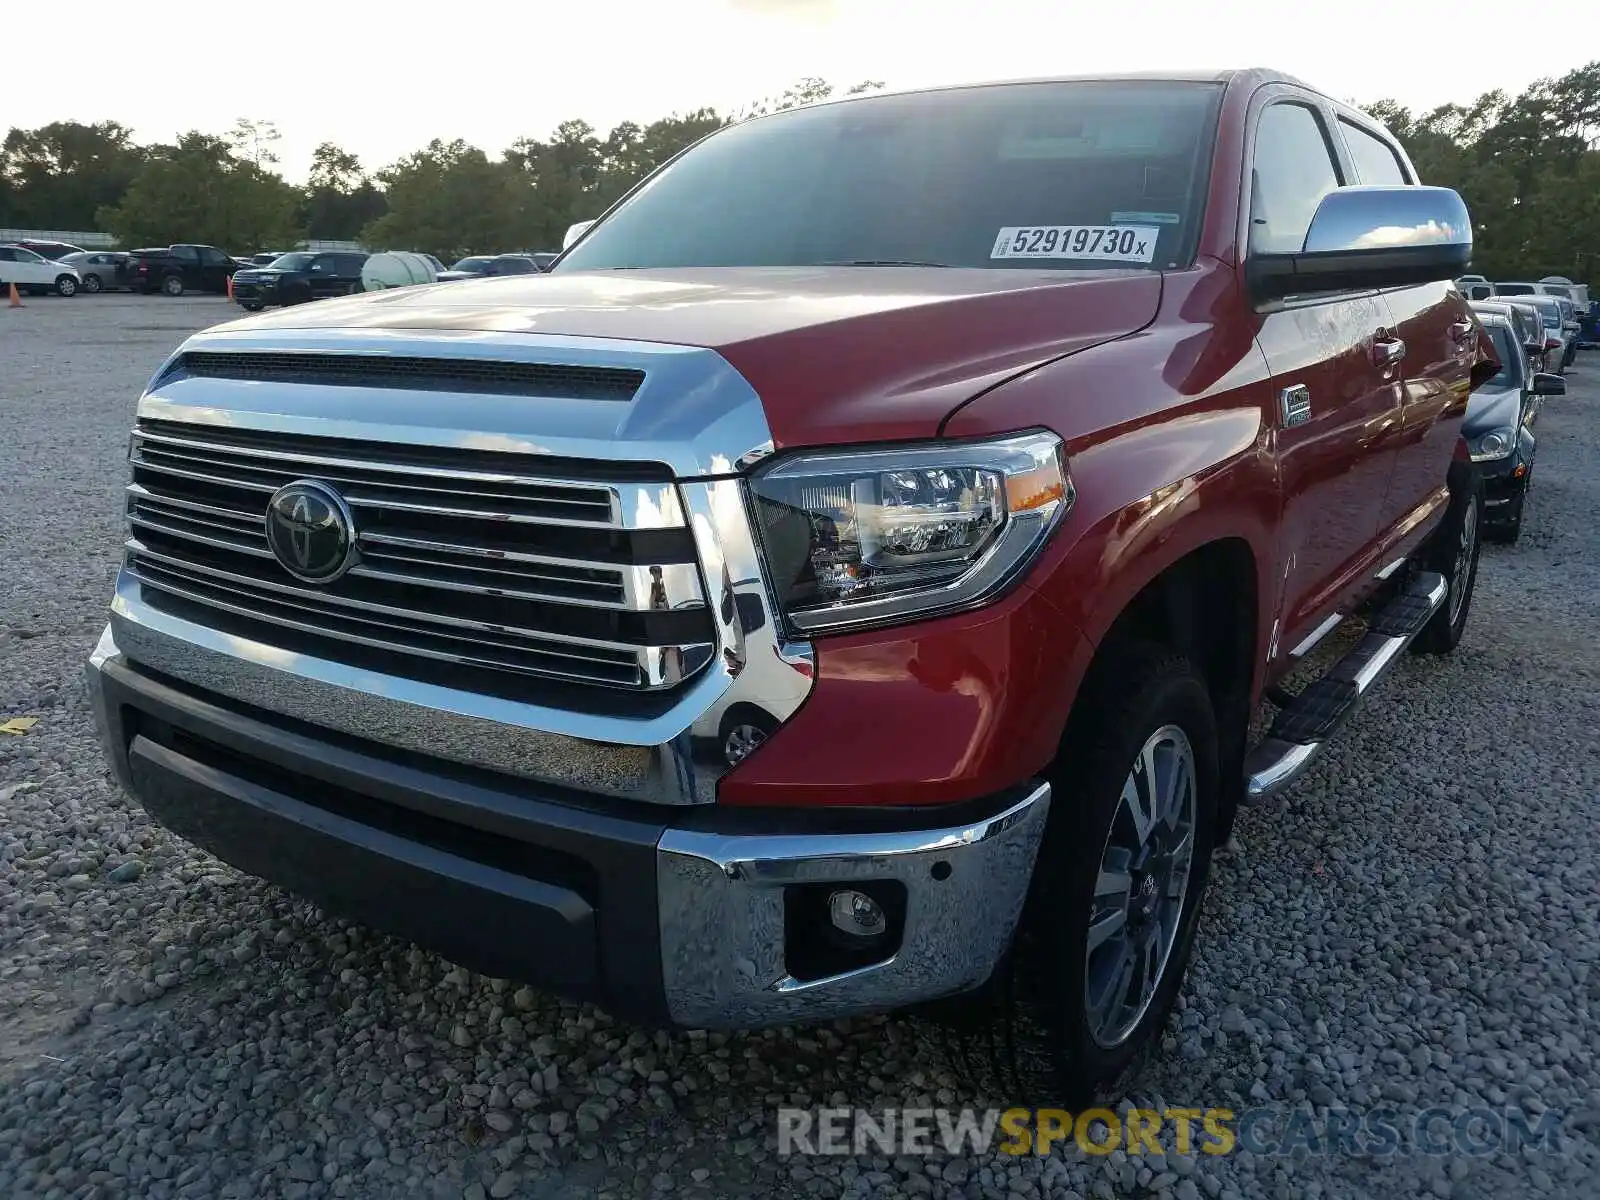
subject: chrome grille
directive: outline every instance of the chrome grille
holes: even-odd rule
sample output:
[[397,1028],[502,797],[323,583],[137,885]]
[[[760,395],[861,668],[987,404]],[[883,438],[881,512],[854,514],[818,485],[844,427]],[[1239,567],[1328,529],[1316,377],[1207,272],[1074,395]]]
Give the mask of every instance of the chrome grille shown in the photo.
[[[390,672],[459,684],[453,670],[503,675],[520,682],[493,690],[550,684],[654,692],[667,690],[704,667],[712,655],[713,627],[677,490],[667,477],[627,467],[608,480],[609,464],[551,463],[531,456],[319,439],[143,419],[133,433],[127,567],[156,603],[169,602],[226,629],[239,625],[255,639],[296,649],[309,637],[321,656],[367,661],[377,651]],[[358,559],[347,575],[328,585],[307,585],[282,568],[267,545],[264,511],[274,490],[298,479],[316,479],[338,490],[355,517]]]

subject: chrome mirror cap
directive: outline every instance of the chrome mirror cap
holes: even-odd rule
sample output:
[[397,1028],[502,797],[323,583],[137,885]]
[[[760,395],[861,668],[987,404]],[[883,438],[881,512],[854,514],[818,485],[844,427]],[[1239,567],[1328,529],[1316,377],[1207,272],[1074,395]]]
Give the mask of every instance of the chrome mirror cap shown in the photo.
[[1344,186],[1323,197],[1310,225],[1303,253],[1333,253],[1438,246],[1462,247],[1470,252],[1473,238],[1469,214],[1462,198],[1453,190],[1434,186]]

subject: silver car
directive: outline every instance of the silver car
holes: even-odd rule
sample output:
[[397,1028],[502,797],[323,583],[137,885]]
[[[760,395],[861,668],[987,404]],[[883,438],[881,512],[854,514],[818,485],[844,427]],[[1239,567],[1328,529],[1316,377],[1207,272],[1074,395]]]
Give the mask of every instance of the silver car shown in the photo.
[[113,251],[80,251],[65,255],[60,261],[77,269],[81,277],[82,290],[90,294],[129,286],[126,280],[125,265],[129,257],[126,253]]

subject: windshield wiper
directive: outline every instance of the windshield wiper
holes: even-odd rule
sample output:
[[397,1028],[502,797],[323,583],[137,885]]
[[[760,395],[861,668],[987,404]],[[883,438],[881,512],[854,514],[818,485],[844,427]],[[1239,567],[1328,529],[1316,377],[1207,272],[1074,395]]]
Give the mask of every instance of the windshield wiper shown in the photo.
[[825,260],[814,265],[839,266],[899,266],[922,267],[949,268],[951,264],[916,260],[884,259],[859,259],[855,260]]

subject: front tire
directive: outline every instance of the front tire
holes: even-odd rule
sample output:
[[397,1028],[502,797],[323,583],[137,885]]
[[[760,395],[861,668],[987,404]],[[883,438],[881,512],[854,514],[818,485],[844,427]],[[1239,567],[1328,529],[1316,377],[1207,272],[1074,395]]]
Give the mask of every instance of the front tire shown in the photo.
[[1482,482],[1477,470],[1468,463],[1455,463],[1450,470],[1451,501],[1445,517],[1428,542],[1422,554],[1423,569],[1440,572],[1445,578],[1449,588],[1444,602],[1412,643],[1412,650],[1421,654],[1442,655],[1452,652],[1460,641],[1468,619],[1480,557],[1484,510]]
[[1128,643],[1102,654],[1079,697],[1052,776],[1051,815],[1014,945],[990,990],[992,1010],[978,1020],[1004,1028],[1004,1048],[995,1048],[994,1063],[1017,1101],[1080,1108],[1111,1086],[1155,1045],[1180,988],[1193,945],[1217,830],[1220,795],[1218,727],[1210,695],[1202,676],[1185,656],[1146,643]]
[[76,295],[79,286],[78,281],[69,275],[61,275],[55,280],[54,289],[59,296],[70,297]]

